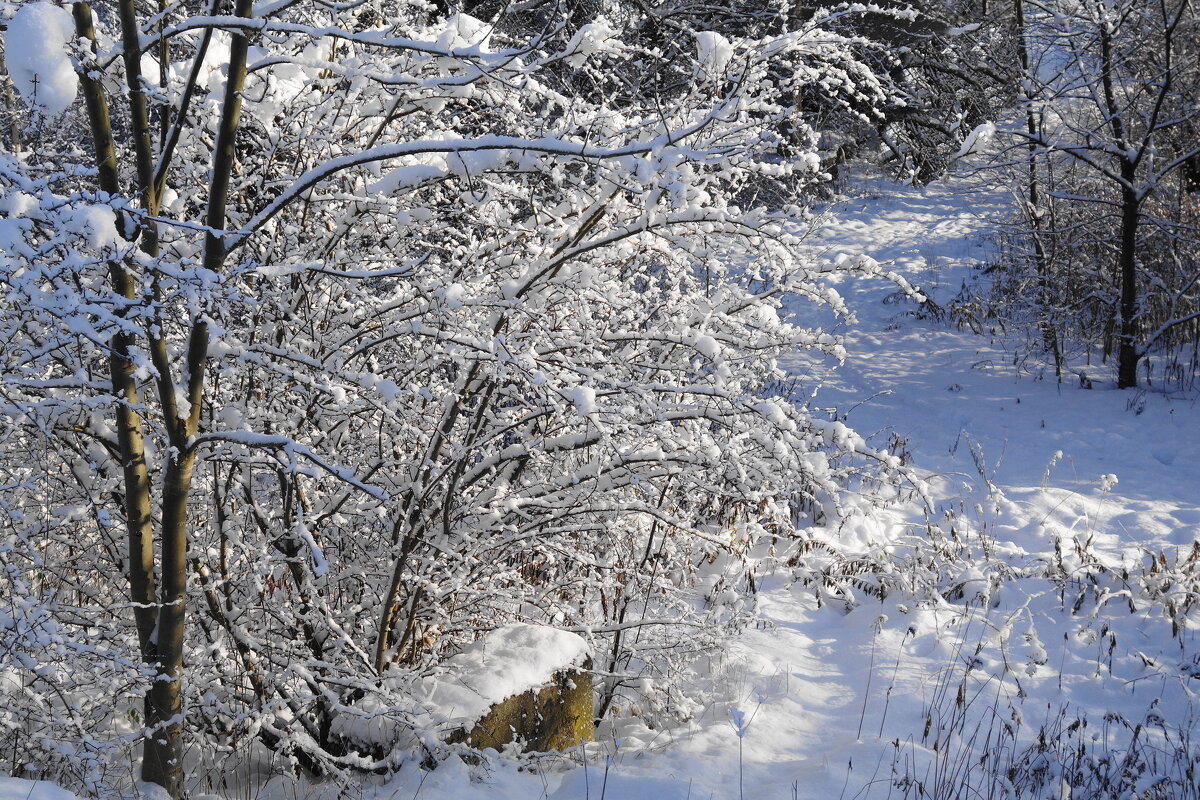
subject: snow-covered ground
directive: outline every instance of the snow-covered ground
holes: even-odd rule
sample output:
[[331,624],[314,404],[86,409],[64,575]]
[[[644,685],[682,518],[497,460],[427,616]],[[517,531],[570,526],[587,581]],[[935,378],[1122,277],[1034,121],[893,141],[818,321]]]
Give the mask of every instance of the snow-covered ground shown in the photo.
[[[866,553],[888,550],[909,559],[886,578],[911,587],[933,573],[925,559],[937,549],[944,600],[915,602],[900,590],[881,600],[863,591],[852,609],[842,602],[817,603],[814,592],[779,575],[763,580],[760,601],[764,625],[745,632],[728,656],[709,665],[720,696],[686,727],[664,732],[630,726],[590,749],[585,767],[574,754],[534,769],[504,762],[472,767],[453,760],[428,773],[412,765],[380,787],[362,787],[362,795],[392,798],[558,798],[562,800],[734,798],[1000,797],[1018,783],[1026,797],[1066,797],[1062,786],[1087,769],[1093,780],[1129,780],[1145,791],[1183,771],[1175,753],[1197,753],[1200,672],[1199,565],[1184,564],[1200,531],[1200,413],[1195,399],[1116,391],[1106,373],[1096,371],[1093,390],[1019,373],[1001,342],[906,314],[915,307],[880,281],[846,281],[838,286],[859,317],[846,333],[850,357],[817,396],[815,404],[839,409],[853,428],[892,448],[925,473],[936,505],[928,523],[912,501],[846,528]],[[836,209],[811,244],[820,258],[859,252],[880,260],[944,306],[991,250],[989,229],[1008,214],[1008,198],[975,179],[959,178],[918,190],[871,177]],[[0,800],[61,800],[29,782],[0,779]],[[806,377],[828,368],[797,358],[788,367]],[[1162,797],[1192,797],[1180,784],[1164,784]],[[1090,757],[1114,752],[1106,766]]]
[[[1034,514],[1036,505],[1062,525],[1093,529],[1113,551],[1146,546],[1192,545],[1200,523],[1197,500],[1200,473],[1187,462],[1200,444],[1197,397],[1175,398],[1153,393],[1116,391],[1109,367],[1087,368],[1094,389],[1084,391],[1074,373],[1060,383],[1017,370],[1011,353],[997,340],[906,316],[913,304],[888,305],[895,288],[863,281],[860,286],[839,286],[857,315],[859,324],[847,330],[848,361],[830,377],[817,402],[846,412],[848,423],[863,435],[895,432],[917,466],[934,472],[976,474],[970,442],[981,448],[992,481]],[[991,257],[989,230],[1011,215],[1007,194],[986,188],[987,175],[962,178],[919,189],[892,185],[877,178],[862,185],[859,197],[844,202],[821,234],[821,246],[828,254],[863,252],[895,270],[946,307],[976,264]],[[1114,473],[1120,482],[1098,503],[1100,478]]]
[[[1180,787],[1200,776],[1196,691],[1200,691],[1200,616],[1195,608],[1197,565],[1182,568],[1194,581],[1148,593],[1138,589],[1138,575],[1154,572],[1149,554],[1165,555],[1168,573],[1189,556],[1200,532],[1200,471],[1191,455],[1200,449],[1200,412],[1195,399],[1117,391],[1107,371],[1093,371],[1093,389],[1039,378],[1016,367],[1002,342],[908,314],[916,307],[881,280],[845,279],[838,287],[856,313],[857,324],[845,330],[848,362],[829,373],[802,356],[788,365],[798,375],[824,374],[825,385],[814,402],[837,410],[853,428],[901,454],[928,477],[938,535],[945,537],[942,587],[962,585],[950,602],[912,604],[893,595],[882,601],[863,593],[849,613],[840,602],[817,606],[811,590],[769,582],[759,601],[768,625],[744,634],[719,672],[727,702],[714,705],[689,729],[665,736],[661,748],[615,747],[607,775],[608,796],[623,798],[814,798],[1021,796],[1063,797],[1062,780],[1147,786],[1164,779],[1161,797],[1195,796]],[[874,177],[860,182],[852,197],[836,207],[811,244],[820,258],[868,254],[946,307],[976,266],[990,259],[993,226],[1011,216],[1011,199],[976,175],[915,189]],[[847,524],[848,538],[903,554],[924,517],[909,502],[878,518]],[[599,797],[604,783],[603,763],[592,764],[586,792],[581,769],[568,775],[552,798]],[[918,580],[924,568],[912,566],[896,582]],[[1051,744],[1037,747],[1039,730]],[[1111,751],[1110,768],[1097,763]]]

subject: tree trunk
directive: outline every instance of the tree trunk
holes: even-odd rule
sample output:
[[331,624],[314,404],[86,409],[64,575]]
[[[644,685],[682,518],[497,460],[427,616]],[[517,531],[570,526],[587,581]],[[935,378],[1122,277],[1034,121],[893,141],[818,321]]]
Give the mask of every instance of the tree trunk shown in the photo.
[[158,660],[158,674],[147,698],[147,727],[153,734],[145,741],[142,768],[142,780],[162,786],[174,799],[183,797],[183,721],[182,688],[186,601],[188,522],[187,501],[195,460],[195,449],[190,449],[175,457],[168,466],[164,483],[162,516],[162,582],[155,644]]
[[1140,198],[1132,186],[1134,175],[1134,164],[1125,161],[1122,165],[1122,176],[1128,184],[1122,190],[1120,245],[1118,259],[1119,276],[1121,285],[1119,306],[1120,318],[1120,328],[1118,354],[1118,388],[1134,388],[1138,385],[1137,368],[1139,357],[1136,345],[1138,326],[1136,316],[1137,306],[1136,257],[1137,230],[1140,212]]
[[1118,388],[1133,388],[1137,386],[1136,316],[1136,245],[1141,199],[1135,187],[1139,156],[1128,156],[1131,150],[1123,115],[1123,108],[1118,104],[1114,72],[1117,67],[1111,23],[1106,17],[1098,26],[1100,46],[1100,77],[1108,123],[1117,146],[1126,154],[1119,159],[1121,191],[1121,220],[1118,262],[1120,331],[1118,337]]
[[[187,597],[187,554],[189,538],[188,501],[197,455],[191,439],[197,434],[204,403],[209,328],[200,314],[192,323],[186,360],[188,381],[186,389],[187,418],[167,417],[172,446],[165,472],[162,503],[161,561],[161,584],[155,644],[159,673],[146,702],[147,726],[154,734],[146,740],[142,766],[142,780],[162,786],[175,800],[184,796],[183,750],[184,714],[182,689]],[[225,96],[214,155],[206,219],[210,228],[205,240],[204,267],[219,273],[225,262],[224,238],[218,232],[223,228],[235,158],[234,139],[239,126],[248,47],[245,34],[232,35]],[[235,15],[246,18],[252,15],[252,0],[238,0]]]

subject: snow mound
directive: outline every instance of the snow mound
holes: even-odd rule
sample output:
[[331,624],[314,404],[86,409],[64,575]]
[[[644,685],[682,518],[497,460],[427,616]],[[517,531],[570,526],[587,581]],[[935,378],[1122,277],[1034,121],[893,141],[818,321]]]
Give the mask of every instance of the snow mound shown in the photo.
[[48,781],[34,781],[16,778],[0,776],[0,800],[77,800],[76,796],[70,792]]

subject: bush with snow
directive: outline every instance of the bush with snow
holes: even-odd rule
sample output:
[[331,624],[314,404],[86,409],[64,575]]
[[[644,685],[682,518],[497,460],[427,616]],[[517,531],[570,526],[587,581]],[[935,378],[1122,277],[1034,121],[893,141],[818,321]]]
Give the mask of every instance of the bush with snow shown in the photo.
[[[114,159],[92,162],[109,145],[102,133],[82,151],[49,129],[26,154],[0,156],[2,235],[0,478],[10,531],[31,551],[2,578],[13,598],[34,598],[120,665],[94,677],[95,692],[146,703],[132,714],[147,751],[142,775],[181,795],[183,742],[206,764],[255,742],[318,774],[396,768],[414,739],[436,756],[445,729],[421,716],[420,688],[482,634],[517,621],[555,627],[588,639],[604,682],[599,708],[642,686],[663,691],[753,611],[752,557],[771,553],[802,519],[834,521],[844,489],[887,479],[897,462],[794,400],[775,358],[798,348],[839,357],[837,337],[783,319],[784,297],[845,308],[798,246],[809,221],[802,207],[767,202],[818,178],[816,155],[779,156],[816,140],[798,113],[799,83],[832,68],[848,78],[840,91],[873,97],[879,86],[844,38],[818,30],[820,19],[743,38],[690,37],[669,54],[638,43],[639,17],[542,20],[519,8],[489,24],[466,15],[431,16],[426,2],[267,5],[238,1],[232,15],[209,18],[176,4],[141,31],[144,59],[119,59],[119,20],[98,18],[88,108],[146,109],[165,124],[163,136],[134,137],[129,119],[112,126]],[[122,80],[136,87],[130,106],[104,94]],[[136,661],[171,680],[128,677]],[[867,262],[845,262],[840,272],[875,271]],[[115,719],[98,734],[125,742]]]

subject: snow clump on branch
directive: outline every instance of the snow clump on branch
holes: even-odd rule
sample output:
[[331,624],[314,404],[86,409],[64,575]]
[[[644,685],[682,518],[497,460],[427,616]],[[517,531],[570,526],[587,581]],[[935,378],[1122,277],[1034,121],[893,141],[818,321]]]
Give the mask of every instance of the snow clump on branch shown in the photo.
[[69,55],[70,42],[74,39],[74,30],[69,12],[48,2],[36,2],[20,6],[9,22],[4,36],[5,64],[20,96],[27,106],[43,114],[53,116],[64,112],[76,98],[79,82]]

